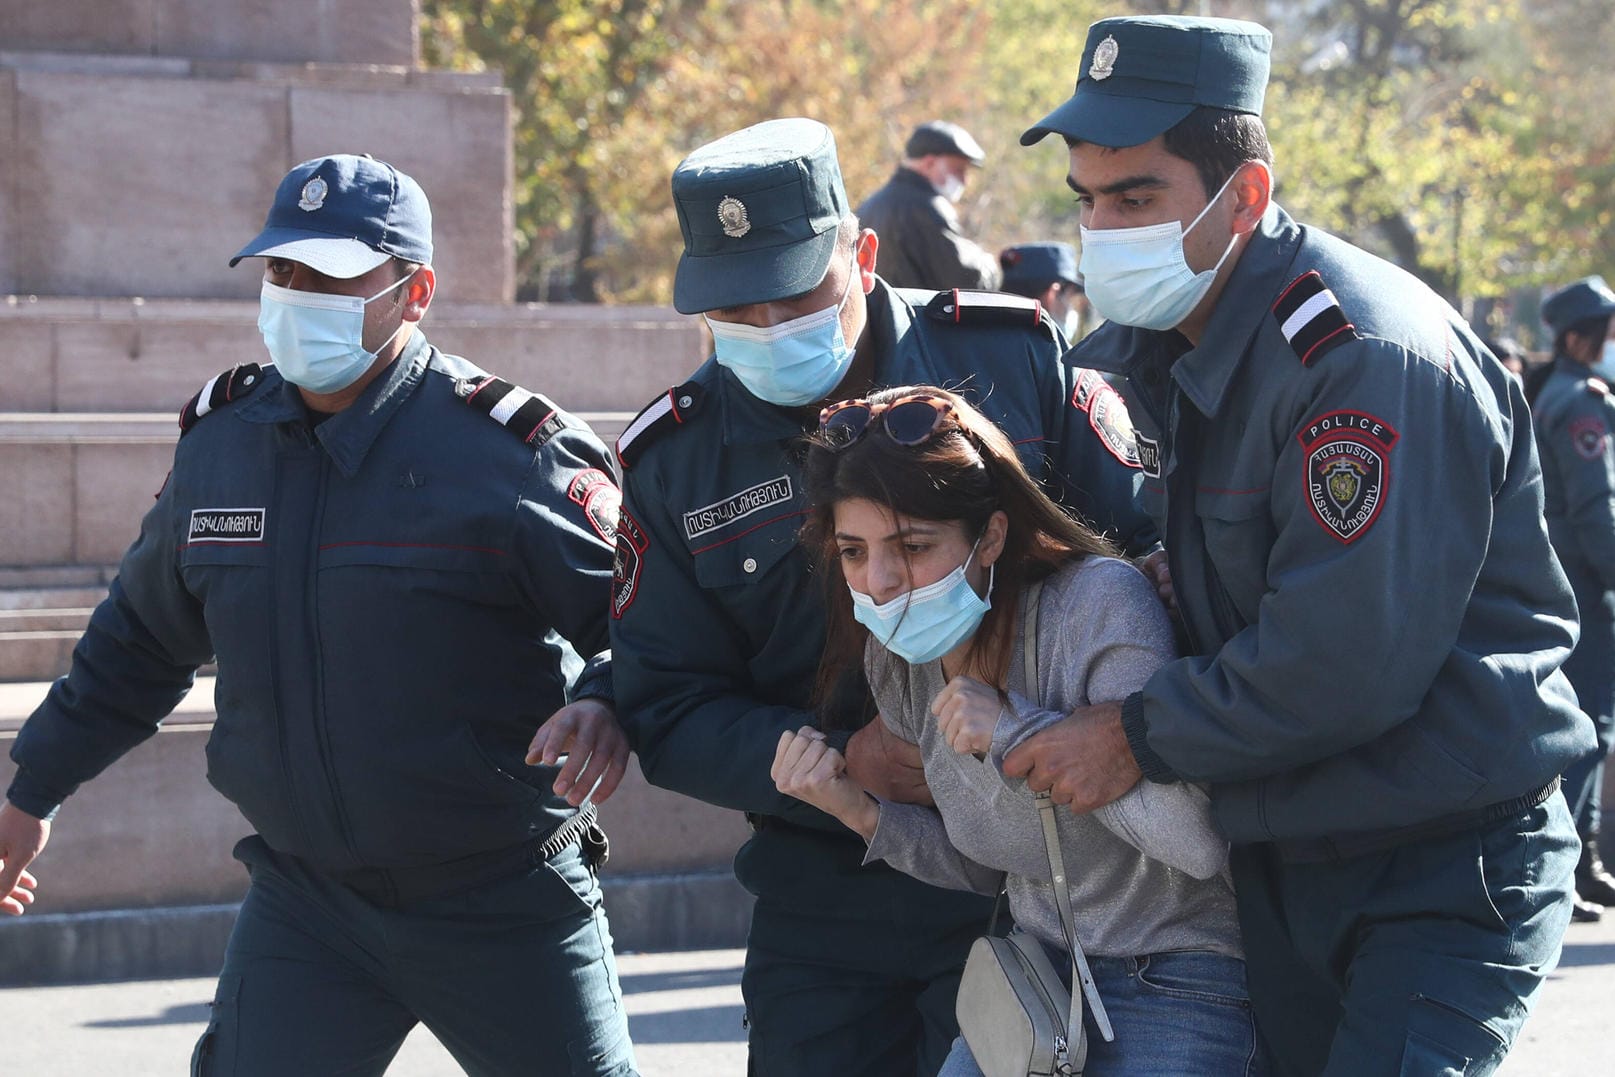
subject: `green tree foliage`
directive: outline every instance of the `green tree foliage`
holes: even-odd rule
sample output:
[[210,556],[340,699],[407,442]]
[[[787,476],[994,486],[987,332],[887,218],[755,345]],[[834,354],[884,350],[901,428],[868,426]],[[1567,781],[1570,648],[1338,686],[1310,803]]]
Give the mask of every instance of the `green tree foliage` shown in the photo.
[[1278,162],[1279,198],[1294,214],[1388,256],[1451,297],[1487,297],[1555,283],[1611,266],[1615,127],[1614,23],[1605,0],[959,0],[947,5],[905,0],[422,0],[428,61],[445,67],[502,67],[517,108],[516,189],[519,282],[525,295],[552,294],[561,280],[576,298],[666,302],[680,244],[666,179],[685,153],[714,137],[765,118],[792,115],[819,117],[835,130],[853,204],[885,181],[912,126],[928,118],[954,118],[974,133],[989,155],[963,206],[966,228],[988,246],[1040,239],[1077,240],[1076,210],[1063,184],[1065,153],[1057,138],[1023,149],[1017,135],[1070,93],[1088,23],[1105,15],[1170,12],[1255,18],[1275,30],[1275,57],[1266,115]]

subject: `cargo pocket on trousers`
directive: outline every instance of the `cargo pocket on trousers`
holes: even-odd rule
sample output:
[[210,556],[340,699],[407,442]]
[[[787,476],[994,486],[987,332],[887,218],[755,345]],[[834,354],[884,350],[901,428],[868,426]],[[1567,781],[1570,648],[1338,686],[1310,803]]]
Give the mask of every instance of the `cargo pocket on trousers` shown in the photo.
[[218,1077],[235,1073],[235,1045],[240,982],[236,977],[220,977],[210,1009],[210,1019],[193,1052],[190,1068],[191,1077]]
[[1471,1073],[1491,1073],[1507,1051],[1507,1045],[1492,1031],[1455,1006],[1430,996],[1416,993],[1410,999],[1409,1025],[1399,1073],[1404,1077],[1465,1077]]

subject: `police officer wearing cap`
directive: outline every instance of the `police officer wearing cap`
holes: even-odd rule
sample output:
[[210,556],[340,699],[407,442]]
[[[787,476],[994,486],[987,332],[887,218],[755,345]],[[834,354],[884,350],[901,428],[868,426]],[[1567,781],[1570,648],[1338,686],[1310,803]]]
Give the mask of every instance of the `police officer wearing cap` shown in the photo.
[[1615,734],[1615,438],[1615,401],[1609,389],[1615,378],[1615,295],[1600,276],[1591,276],[1556,291],[1544,302],[1541,314],[1553,333],[1554,361],[1533,372],[1526,384],[1537,428],[1549,536],[1573,587],[1581,620],[1581,639],[1563,668],[1576,691],[1581,707],[1597,726],[1598,750],[1564,771],[1564,792],[1582,840],[1582,855],[1576,871],[1577,919],[1596,920],[1601,906],[1615,905],[1615,881],[1604,867],[1598,847],[1604,763]]
[[803,434],[816,427],[820,406],[882,386],[915,383],[955,386],[1003,426],[1052,495],[1137,552],[1153,547],[1154,529],[1133,505],[1138,472],[1120,399],[1097,375],[1064,368],[1056,329],[1031,300],[998,294],[964,295],[898,292],[876,276],[878,238],[849,212],[831,130],[814,120],[783,118],[741,130],[696,150],[675,169],[671,186],[685,243],[673,286],[678,311],[704,314],[715,340],[715,357],[640,413],[617,443],[625,481],[611,626],[618,704],[649,781],[749,815],[756,831],[735,859],[736,876],[756,897],[742,986],[748,1015],[752,1072],[770,1077],[935,1074],[955,1037],[954,998],[967,948],[988,923],[990,903],[975,895],[932,888],[879,863],[864,866],[865,842],[832,817],[777,791],[769,773],[780,734],[811,723],[825,730],[863,786],[893,799],[926,799],[917,746],[890,738],[874,715],[860,667],[815,705],[813,687],[826,630],[824,581],[812,576],[796,536],[806,508],[801,483]]
[[1060,242],[1016,244],[1001,251],[998,257],[1002,273],[1001,290],[1036,299],[1061,328],[1068,342],[1075,343],[1085,335],[1083,322],[1088,306],[1079,271],[1077,251],[1071,244]]
[[992,254],[964,236],[955,206],[964,195],[972,171],[983,164],[986,155],[974,138],[961,126],[947,121],[931,121],[916,128],[905,145],[903,158],[890,179],[856,209],[862,224],[882,237],[882,278],[894,286],[927,289],[992,289],[998,286],[1000,272]]
[[469,1074],[629,1075],[635,1071],[594,864],[603,846],[591,805],[612,793],[628,752],[612,711],[606,612],[617,491],[610,456],[584,425],[547,401],[432,347],[418,328],[435,292],[428,199],[413,179],[377,159],[339,155],[302,162],[280,182],[263,232],[234,257],[263,260],[259,324],[273,365],[246,364],[215,377],[185,408],[172,471],[75,652],[72,667],[21,729],[11,754],[19,767],[0,814],[0,899],[14,915],[31,903],[36,880],[24,868],[45,843],[54,812],[77,788],[149,736],[191,687],[196,667],[217,657],[216,723],[207,747],[209,781],[245,814],[255,832],[235,847],[251,876],[192,1071],[199,1074],[382,1074],[414,1024],[425,1023]]
[[1026,144],[1055,132],[1070,145],[1068,182],[1081,203],[1082,271],[1090,301],[1109,320],[1069,357],[1125,375],[1151,512],[1160,524],[1191,649],[1123,703],[1082,709],[1019,746],[1004,768],[1081,812],[1114,800],[1139,780],[1209,782],[1217,819],[1228,837],[1255,1014],[1280,1074],[1491,1073],[1508,1049],[1561,945],[1578,845],[1556,777],[1593,748],[1593,733],[1559,667],[1576,641],[1576,605],[1542,523],[1541,472],[1524,393],[1451,308],[1410,275],[1334,237],[1297,223],[1272,201],[1271,154],[1260,119],[1272,38],[1262,26],[1233,20],[1158,17],[1106,19],[1089,28],[1074,95],[1022,136]]

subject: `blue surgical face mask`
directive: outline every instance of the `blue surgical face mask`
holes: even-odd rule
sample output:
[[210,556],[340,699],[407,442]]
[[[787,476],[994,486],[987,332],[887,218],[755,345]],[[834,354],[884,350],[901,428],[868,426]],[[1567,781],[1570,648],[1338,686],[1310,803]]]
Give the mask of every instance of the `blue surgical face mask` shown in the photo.
[[359,379],[402,328],[403,322],[374,353],[363,348],[364,313],[367,304],[405,284],[415,274],[410,274],[368,298],[294,290],[263,282],[258,324],[271,358],[285,380],[311,392],[325,394],[341,391]]
[[1128,326],[1156,330],[1171,329],[1182,322],[1206,294],[1237,239],[1232,236],[1215,266],[1196,274],[1185,259],[1183,239],[1216,204],[1232,179],[1232,174],[1186,230],[1178,220],[1142,227],[1093,230],[1081,227],[1082,247],[1080,266],[1086,292],[1094,309],[1105,318]]
[[991,604],[993,572],[990,567],[987,596],[978,595],[967,578],[966,571],[980,542],[979,538],[965,562],[942,579],[923,587],[913,589],[883,604],[849,586],[855,619],[867,628],[884,647],[911,665],[922,664],[941,658],[974,634]]
[[1603,345],[1600,359],[1589,367],[1592,373],[1607,382],[1615,385],[1615,340],[1606,340]]
[[752,396],[780,406],[801,406],[824,399],[842,381],[855,353],[845,342],[840,315],[859,272],[855,255],[846,288],[835,306],[768,327],[756,327],[706,318],[714,337],[716,363],[729,369]]

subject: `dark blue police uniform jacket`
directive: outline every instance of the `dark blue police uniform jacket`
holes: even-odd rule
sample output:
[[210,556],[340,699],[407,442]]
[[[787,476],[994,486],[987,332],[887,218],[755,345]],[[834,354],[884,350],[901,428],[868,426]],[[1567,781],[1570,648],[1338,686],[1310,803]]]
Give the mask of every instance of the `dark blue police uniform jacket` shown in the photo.
[[[633,445],[633,426],[618,445],[626,466],[611,633],[619,710],[649,781],[714,804],[817,829],[844,847],[840,858],[852,872],[862,861],[863,842],[837,820],[776,790],[769,772],[781,731],[815,723],[807,708],[825,636],[824,595],[796,538],[806,510],[796,452],[805,429],[798,414],[756,399],[711,359],[668,398],[676,417]],[[1061,341],[1048,319],[1016,325],[943,322],[914,308],[931,294],[897,292],[876,279],[860,349],[873,350],[875,385],[932,384],[955,388],[1006,430],[1033,476],[1057,499],[1137,553],[1154,544],[1154,527],[1134,503],[1139,475],[1120,398],[1095,373],[1080,377],[1060,363]],[[859,900],[791,853],[762,865],[755,840],[737,863],[737,873],[748,888],[803,906],[827,900],[850,912]],[[915,917],[959,915],[941,893],[876,864],[856,873],[872,887],[882,879],[932,895],[912,908]],[[862,913],[890,919],[883,906],[864,905]],[[972,897],[968,916],[982,913]]]
[[1197,348],[1178,335],[1109,324],[1073,350],[1071,360],[1122,374],[1147,478],[1144,500],[1162,527],[1178,601],[1194,644],[1193,656],[1166,665],[1123,705],[1123,727],[1147,778],[1210,782],[1219,825],[1235,843],[1392,831],[1533,794],[1593,746],[1592,732],[1559,668],[1576,640],[1576,608],[1544,527],[1541,472],[1522,388],[1484,349],[1452,309],[1412,276],[1325,233],[1302,227],[1273,205],[1240,259]]
[[1607,384],[1593,375],[1587,366],[1559,356],[1533,405],[1542,468],[1546,518],[1550,539],[1571,583],[1581,620],[1581,638],[1564,668],[1576,690],[1582,708],[1596,722],[1606,746],[1615,720],[1615,436],[1615,401]]
[[531,734],[566,700],[566,665],[594,656],[575,694],[610,697],[606,620],[616,490],[606,449],[582,422],[558,412],[530,445],[463,399],[485,374],[465,360],[437,352],[417,333],[401,355],[349,408],[311,427],[297,391],[268,366],[257,389],[200,420],[178,443],[171,475],[76,650],[71,669],[24,726],[11,753],[20,768],[9,797],[26,811],[43,814],[148,735],[190,688],[195,669],[217,654],[216,725],[207,746],[208,777],[271,846],[329,872],[436,865],[542,838],[575,811],[548,790],[556,771],[522,762]]

